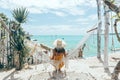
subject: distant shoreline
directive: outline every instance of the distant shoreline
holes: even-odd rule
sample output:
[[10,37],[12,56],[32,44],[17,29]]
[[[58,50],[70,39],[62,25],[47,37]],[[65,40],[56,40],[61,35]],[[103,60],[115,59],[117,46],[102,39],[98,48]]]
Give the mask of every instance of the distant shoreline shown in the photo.
[[[79,35],[83,36],[87,34],[82,34],[70,35],[60,35],[62,34],[56,35],[51,35],[53,34],[49,35],[50,34],[46,35],[42,34],[44,35],[37,34],[39,35],[34,34],[29,36],[81,36]],[[114,33],[109,33],[109,35],[117,35]],[[98,35],[96,34],[91,34],[94,35]],[[105,34],[100,34],[103,35]],[[120,36],[120,33],[119,34]]]

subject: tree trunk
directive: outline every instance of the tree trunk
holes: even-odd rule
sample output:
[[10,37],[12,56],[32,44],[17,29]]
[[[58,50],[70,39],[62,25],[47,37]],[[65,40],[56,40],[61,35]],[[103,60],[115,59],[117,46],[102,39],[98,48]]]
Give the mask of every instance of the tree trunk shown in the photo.
[[114,28],[116,36],[119,42],[120,42],[120,39],[119,34],[117,30],[117,23],[120,19],[116,19],[114,24]]
[[109,16],[108,9],[107,5],[104,5],[105,15],[104,14],[105,18],[105,28],[104,37],[105,41],[104,46],[104,67],[105,69],[108,68],[108,43],[109,39],[108,41],[109,37]]
[[[112,74],[111,79],[118,80],[118,78],[120,71],[120,61],[119,61],[114,69],[114,70]],[[114,26],[115,32],[119,42],[120,42],[120,39],[119,34],[117,30],[117,24],[118,20],[116,18]]]
[[97,34],[97,57],[100,58],[101,58],[101,34],[100,36],[101,32],[101,28],[102,26],[101,19],[101,0],[96,0],[97,2],[97,7],[98,17],[98,21],[101,21],[98,23]]
[[15,52],[16,56],[16,70],[20,70],[20,57],[19,59],[20,55],[19,57],[20,52],[18,51]]
[[120,72],[120,61],[119,61],[114,69],[114,71],[113,71],[111,79],[118,80],[118,76]]

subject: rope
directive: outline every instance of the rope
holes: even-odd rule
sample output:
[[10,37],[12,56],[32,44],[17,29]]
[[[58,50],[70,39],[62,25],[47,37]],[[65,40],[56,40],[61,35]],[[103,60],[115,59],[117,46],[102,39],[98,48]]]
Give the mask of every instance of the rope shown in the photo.
[[[77,47],[70,51],[68,56],[71,57],[77,56],[75,55],[78,54],[79,49],[82,48],[82,47],[92,34],[93,32],[94,31],[90,31],[87,35],[85,35],[78,45],[77,46]],[[97,24],[101,22],[101,20],[99,20],[92,28],[92,29],[96,28]]]
[[114,43],[113,32],[113,27],[112,16],[112,11],[111,14],[111,28],[112,38],[112,42],[111,46],[112,44],[112,48],[115,52],[114,48],[115,49]]

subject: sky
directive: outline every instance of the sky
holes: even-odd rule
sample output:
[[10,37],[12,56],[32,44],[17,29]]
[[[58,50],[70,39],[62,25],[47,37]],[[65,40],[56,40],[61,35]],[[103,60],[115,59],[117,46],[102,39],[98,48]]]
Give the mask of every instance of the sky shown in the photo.
[[11,13],[13,9],[21,7],[26,7],[29,12],[28,19],[27,23],[23,24],[23,27],[26,32],[28,32],[33,35],[78,35],[85,34],[87,30],[89,30],[93,25],[97,23],[97,11],[96,0],[0,0],[0,12],[4,13],[8,17],[11,19],[13,19],[13,18]]

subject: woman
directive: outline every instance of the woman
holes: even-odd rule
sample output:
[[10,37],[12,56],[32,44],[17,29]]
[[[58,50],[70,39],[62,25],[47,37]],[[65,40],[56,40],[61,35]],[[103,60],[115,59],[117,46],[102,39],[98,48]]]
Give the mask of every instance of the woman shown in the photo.
[[64,65],[64,59],[66,56],[66,52],[64,48],[65,46],[65,42],[63,40],[59,39],[58,39],[54,41],[54,44],[55,48],[53,50],[53,54],[51,60],[53,60],[53,66],[55,67],[56,71],[61,71],[61,69]]

